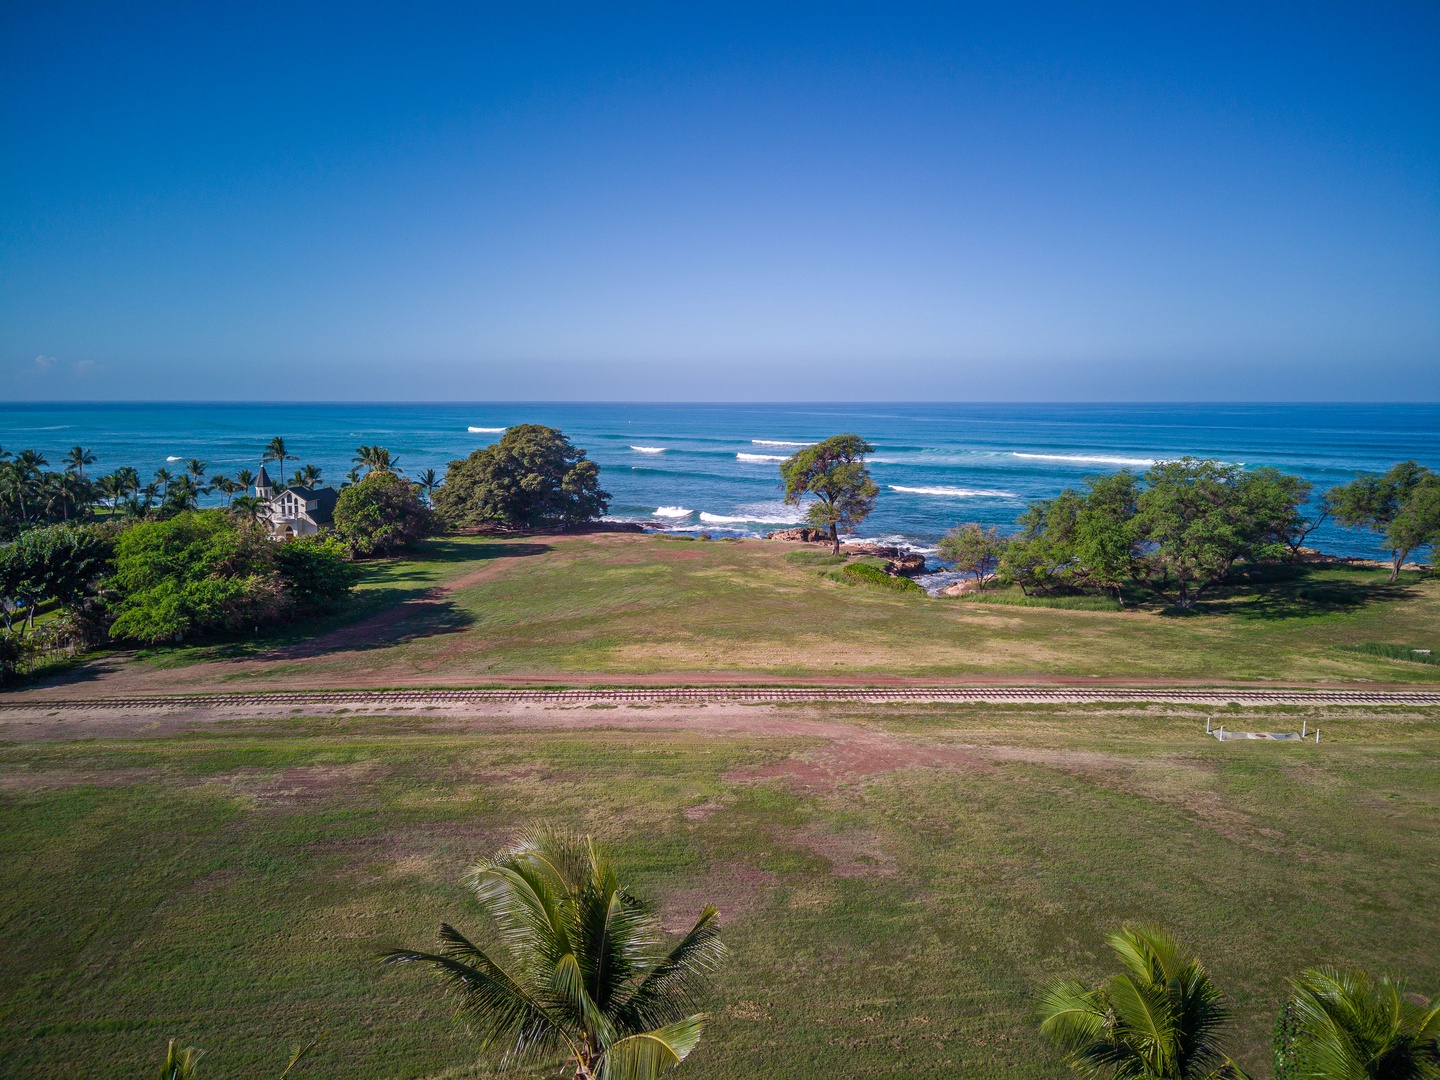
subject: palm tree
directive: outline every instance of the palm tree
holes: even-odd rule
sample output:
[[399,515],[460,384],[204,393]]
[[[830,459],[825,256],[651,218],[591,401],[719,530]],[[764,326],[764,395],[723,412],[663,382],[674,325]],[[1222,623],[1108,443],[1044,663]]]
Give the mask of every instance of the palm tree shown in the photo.
[[277,435],[269,443],[261,458],[262,463],[274,460],[282,471],[287,461],[299,459],[295,456],[288,453],[284,439]]
[[1304,972],[1293,981],[1292,1007],[1296,1028],[1291,1045],[1286,1048],[1285,1074],[1319,1080],[1432,1080],[1440,1075],[1440,994],[1423,1006],[1403,997],[1399,986],[1387,979],[1376,980],[1364,972],[1325,967]]
[[156,470],[154,474],[154,481],[163,489],[163,493],[167,495],[171,486],[175,479],[173,474],[165,467],[161,467]]
[[367,468],[370,472],[399,472],[399,459],[392,457],[388,449],[378,445],[371,446],[360,446],[357,450],[356,455],[352,460]]
[[220,492],[224,505],[228,506],[229,498],[233,493],[234,482],[223,474],[211,474],[208,486],[210,490]]
[[352,468],[346,475],[346,479],[341,488],[359,483],[364,477],[359,468]]
[[1176,940],[1162,931],[1126,927],[1106,939],[1127,970],[1092,989],[1072,980],[1059,980],[1043,995],[1041,1031],[1065,1048],[1067,1062],[1079,1075],[1106,1080],[1185,1080],[1246,1076],[1219,1048],[1218,1035],[1228,1016],[1219,994],[1198,960],[1182,953]]
[[84,468],[98,460],[94,454],[81,446],[73,446],[66,456],[66,472],[73,472],[82,479],[84,478]]
[[9,469],[14,486],[21,519],[28,520],[28,515],[25,496],[30,493],[33,502],[38,493],[37,488],[45,467],[49,462],[38,452],[32,449],[26,449],[15,454]]
[[433,503],[433,494],[436,487],[440,486],[441,481],[433,468],[427,468],[426,470],[418,474],[415,484],[426,491],[427,502]]
[[262,520],[266,513],[267,502],[254,496],[245,495],[234,498],[230,508],[232,513],[251,522],[258,522]]
[[297,470],[291,480],[291,485],[307,488],[312,488],[320,481],[322,474],[320,469],[312,464],[308,464]]
[[256,479],[256,475],[247,469],[242,469],[237,472],[236,483],[240,485],[240,488],[248,492],[253,485]]
[[206,473],[207,463],[193,458],[185,463],[187,473],[193,480],[197,488],[200,487]]
[[141,486],[137,471],[133,467],[125,466],[116,470],[113,475],[116,480],[120,495],[138,492]]
[[651,907],[632,895],[590,839],[542,831],[522,835],[511,847],[475,865],[466,877],[496,932],[499,948],[480,948],[447,923],[439,926],[439,953],[398,950],[385,955],[386,963],[420,962],[435,968],[458,994],[484,1050],[501,1052],[505,1063],[538,1062],[567,1052],[579,1079],[648,1080],[683,1061],[698,1042],[708,1017],[689,1011],[706,978],[723,956],[716,910],[706,906],[692,929],[667,952],[660,952],[658,919]]

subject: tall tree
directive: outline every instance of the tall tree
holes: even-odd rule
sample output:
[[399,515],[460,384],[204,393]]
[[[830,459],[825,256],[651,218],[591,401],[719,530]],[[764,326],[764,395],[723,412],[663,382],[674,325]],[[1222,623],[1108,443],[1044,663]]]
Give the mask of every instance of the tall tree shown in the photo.
[[433,498],[435,489],[440,485],[441,481],[434,468],[428,468],[418,474],[414,482],[420,488],[425,490],[427,500],[433,507]]
[[1336,520],[1345,526],[1366,528],[1380,535],[1389,547],[1391,566],[1390,581],[1397,581],[1402,566],[1414,549],[1440,542],[1440,475],[1412,460],[1397,464],[1383,475],[1361,474],[1349,483],[1332,488],[1325,494]]
[[1292,1007],[1296,1026],[1287,1055],[1287,1075],[1315,1080],[1433,1080],[1440,1075],[1440,994],[1423,1005],[1407,999],[1389,979],[1376,980],[1364,972],[1326,968],[1305,971],[1293,981]]
[[958,526],[944,536],[937,547],[940,557],[953,563],[958,571],[971,574],[974,578],[977,586],[982,589],[995,572],[1006,547],[1006,541],[994,526],[987,529],[972,523]]
[[839,532],[852,532],[873,510],[879,492],[864,462],[864,456],[874,451],[874,447],[858,435],[840,434],[799,450],[780,465],[786,504],[800,506],[807,495],[813,498],[806,511],[807,522],[830,533],[833,554],[839,554]]
[[377,445],[362,446],[356,450],[356,455],[352,460],[370,472],[399,472],[399,459],[393,457],[385,447]]
[[604,515],[609,506],[610,494],[599,487],[599,468],[558,429],[526,423],[509,428],[496,444],[475,450],[466,459],[449,462],[445,482],[433,493],[437,513],[454,527],[496,525],[506,528],[571,527]]
[[277,465],[279,470],[282,474],[287,462],[291,460],[298,460],[297,456],[289,453],[283,437],[276,436],[268,443],[261,459],[262,464],[273,460]]
[[78,445],[71,448],[65,458],[67,472],[73,472],[83,480],[85,467],[94,463],[97,459],[93,453]]
[[649,1080],[682,1062],[697,1045],[708,1018],[692,1010],[705,981],[723,957],[716,910],[706,906],[691,930],[667,951],[656,948],[662,937],[655,911],[633,893],[590,839],[542,831],[523,835],[513,846],[475,865],[466,878],[494,931],[495,946],[480,947],[448,923],[440,924],[438,953],[398,950],[387,954],[386,963],[422,963],[434,968],[457,995],[484,1052],[498,1054],[503,1065],[537,1063],[565,1054],[574,1065],[576,1080]]
[[1175,939],[1162,931],[1126,927],[1106,939],[1126,970],[1093,988],[1072,980],[1057,981],[1044,993],[1041,1004],[1041,1032],[1065,1049],[1067,1062],[1079,1075],[1096,1080],[1207,1080],[1245,1076],[1220,1049],[1219,1035],[1229,1016],[1219,993],[1197,959],[1183,953]]

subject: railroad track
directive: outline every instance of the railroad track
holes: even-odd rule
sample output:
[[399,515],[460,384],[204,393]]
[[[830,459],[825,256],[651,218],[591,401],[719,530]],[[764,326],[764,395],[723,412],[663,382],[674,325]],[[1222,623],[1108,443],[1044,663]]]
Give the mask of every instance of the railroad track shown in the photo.
[[905,703],[1068,704],[1132,703],[1263,706],[1294,705],[1440,706],[1440,689],[1405,691],[1357,690],[1107,688],[968,687],[850,688],[845,687],[638,687],[637,688],[295,691],[155,696],[0,700],[0,711],[69,711],[168,710],[194,708],[357,707],[365,708],[475,706],[513,704],[599,704],[814,703],[901,704]]

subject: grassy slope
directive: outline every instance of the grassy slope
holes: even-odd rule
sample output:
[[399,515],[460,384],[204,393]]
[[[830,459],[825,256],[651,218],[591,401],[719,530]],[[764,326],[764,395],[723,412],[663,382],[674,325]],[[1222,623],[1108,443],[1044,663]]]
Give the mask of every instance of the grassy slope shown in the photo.
[[[1095,978],[1109,970],[1101,936],[1123,920],[1153,920],[1178,932],[1199,951],[1244,1018],[1235,1032],[1246,1065],[1265,1066],[1269,1027],[1289,973],[1326,958],[1403,976],[1428,993],[1440,984],[1432,915],[1440,876],[1440,717],[1427,713],[1329,716],[1323,746],[1217,744],[1196,734],[1204,720],[1160,709],[933,709],[849,714],[854,723],[972,748],[975,766],[903,770],[835,788],[795,788],[782,777],[754,784],[733,774],[794,755],[825,760],[826,748],[812,737],[627,731],[462,733],[417,717],[303,719],[227,724],[159,737],[0,746],[0,893],[8,957],[0,969],[0,1074],[134,1076],[151,1067],[170,1035],[205,1047],[207,1076],[273,1077],[289,1043],[318,1030],[328,1032],[309,1076],[472,1076],[466,1036],[418,973],[382,973],[373,958],[385,946],[428,943],[440,917],[480,930],[458,880],[467,861],[515,826],[545,819],[597,832],[677,924],[711,899],[723,909],[732,957],[715,989],[713,1026],[685,1072],[690,1077],[1064,1077],[1031,1021],[1036,984],[1059,973]],[[1235,719],[1230,726],[1290,727],[1290,719]]]
[[[530,545],[466,539],[436,542],[427,560],[374,567],[362,595],[362,610],[371,611],[467,573],[497,553],[532,552],[472,587],[459,589],[426,613],[378,633],[373,647],[307,660],[302,669],[311,681],[411,684],[502,681],[508,675],[587,673],[636,674],[743,672],[762,678],[808,675],[878,676],[1055,675],[1193,679],[1359,680],[1424,683],[1440,681],[1440,667],[1354,654],[1343,647],[1365,641],[1440,649],[1440,579],[1408,573],[1399,586],[1388,586],[1378,568],[1321,569],[1263,588],[1241,587],[1217,591],[1197,614],[1181,616],[1154,608],[1119,612],[1060,610],[938,600],[834,581],[823,556],[776,543],[711,543],[629,535],[545,540]],[[303,667],[282,661],[215,674],[261,687],[280,683]],[[211,648],[156,653],[156,664],[187,663],[237,650]],[[291,641],[313,632],[303,626],[289,631]]]

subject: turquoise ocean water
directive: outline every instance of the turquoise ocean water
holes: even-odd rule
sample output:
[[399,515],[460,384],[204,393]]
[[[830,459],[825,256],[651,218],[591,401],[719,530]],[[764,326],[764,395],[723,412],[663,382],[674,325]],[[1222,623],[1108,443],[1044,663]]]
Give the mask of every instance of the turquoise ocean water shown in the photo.
[[[130,464],[147,477],[161,466],[177,472],[183,460],[199,457],[214,473],[256,468],[267,440],[280,434],[301,461],[321,467],[325,482],[339,485],[359,444],[386,445],[410,475],[431,466],[441,473],[449,461],[497,439],[506,426],[530,421],[560,427],[600,465],[615,519],[657,521],[669,529],[725,535],[758,535],[799,520],[797,511],[782,504],[776,464],[797,446],[840,431],[855,431],[874,443],[873,472],[882,490],[877,509],[860,534],[928,547],[957,522],[1009,525],[1031,499],[1048,497],[1092,474],[1190,454],[1253,466],[1272,465],[1312,480],[1319,489],[1411,457],[1440,470],[1440,405],[1043,405],[959,404],[807,405],[471,403],[406,404],[130,403],[0,403],[0,447],[10,451],[33,446],[55,463],[77,443],[96,452],[100,472]],[[1338,554],[1375,555],[1374,538],[1331,526],[1313,538],[1317,546]]]

